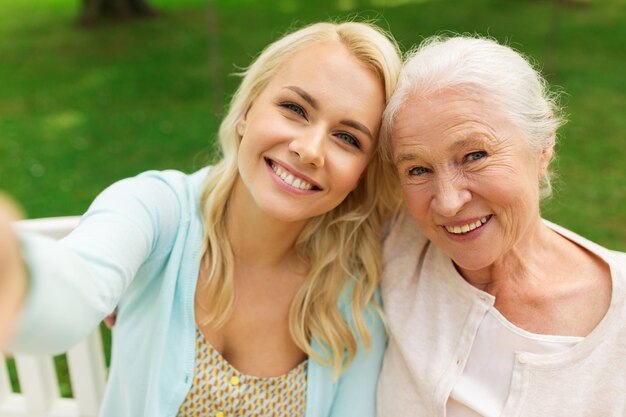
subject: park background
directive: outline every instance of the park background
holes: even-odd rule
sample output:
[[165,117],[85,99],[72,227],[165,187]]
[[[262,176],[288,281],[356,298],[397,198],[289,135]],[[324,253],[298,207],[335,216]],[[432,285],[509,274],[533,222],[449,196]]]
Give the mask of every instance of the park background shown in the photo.
[[[0,0],[0,189],[16,198],[30,218],[82,214],[97,194],[111,182],[151,169],[175,169],[191,172],[209,163],[215,154],[213,146],[219,120],[239,79],[231,74],[248,65],[264,46],[291,29],[320,20],[351,18],[372,20],[393,33],[404,52],[429,35],[454,32],[486,34],[510,45],[536,61],[552,86],[563,92],[562,101],[569,121],[560,131],[557,151],[555,195],[544,203],[543,216],[610,248],[626,251],[626,78],[626,3],[622,0],[339,0],[306,1],[290,0],[151,0],[156,16],[81,20],[82,0]],[[62,381],[62,392],[69,395],[69,381]]]

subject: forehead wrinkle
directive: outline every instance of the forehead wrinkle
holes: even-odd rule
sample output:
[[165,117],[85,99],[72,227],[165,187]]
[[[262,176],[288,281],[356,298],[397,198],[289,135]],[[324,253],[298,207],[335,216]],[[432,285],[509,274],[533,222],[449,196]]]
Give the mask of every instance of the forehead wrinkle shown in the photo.
[[407,145],[400,145],[400,151],[395,159],[394,157],[394,162],[399,165],[403,163],[416,161],[424,158],[423,154],[427,154],[430,150],[428,146],[417,144],[409,144]]
[[[446,125],[439,134],[443,137],[450,138],[452,142],[448,148],[453,150],[474,144],[478,145],[485,144],[493,145],[499,142],[498,133],[504,129],[498,129],[497,120],[495,125],[490,119],[477,117],[470,112],[469,114],[458,115],[452,119],[452,124],[449,119],[441,123]],[[455,121],[453,119],[460,119]]]
[[482,132],[475,131],[463,136],[461,139],[455,141],[449,145],[448,150],[452,152],[462,150],[473,147],[493,146],[501,142],[501,140],[498,140],[496,136]]

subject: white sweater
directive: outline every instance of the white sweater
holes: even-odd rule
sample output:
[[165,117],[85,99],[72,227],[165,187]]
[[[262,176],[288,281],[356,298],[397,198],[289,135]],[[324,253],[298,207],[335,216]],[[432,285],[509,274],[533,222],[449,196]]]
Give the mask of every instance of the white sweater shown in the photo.
[[[378,417],[444,417],[446,402],[466,363],[477,331],[484,314],[494,303],[494,297],[468,284],[458,273],[449,258],[426,239],[408,214],[403,213],[391,228],[383,246],[384,255],[382,293],[384,308],[388,318],[389,340],[378,385]],[[556,225],[546,222],[555,231],[600,257],[610,266],[612,281],[612,299],[606,315],[593,331],[573,348],[557,354],[539,355],[520,353],[516,355],[509,395],[501,417],[626,417],[626,254],[610,251]]]

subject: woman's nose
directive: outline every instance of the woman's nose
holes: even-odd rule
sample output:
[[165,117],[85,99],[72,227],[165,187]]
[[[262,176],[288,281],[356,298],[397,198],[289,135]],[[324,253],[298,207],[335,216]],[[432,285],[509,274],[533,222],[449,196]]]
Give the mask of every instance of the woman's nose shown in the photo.
[[439,177],[434,184],[434,195],[431,204],[432,209],[438,214],[445,217],[453,217],[458,214],[467,203],[471,200],[472,196],[471,192],[467,187],[464,180],[456,175],[447,175],[444,177]]
[[325,129],[319,128],[310,128],[293,139],[289,145],[289,150],[298,156],[298,157],[303,164],[310,164],[319,167],[324,165],[326,153],[326,133]]

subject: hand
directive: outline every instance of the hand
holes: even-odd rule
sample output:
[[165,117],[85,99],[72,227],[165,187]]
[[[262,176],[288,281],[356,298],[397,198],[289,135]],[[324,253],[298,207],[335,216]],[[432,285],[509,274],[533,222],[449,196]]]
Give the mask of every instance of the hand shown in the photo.
[[114,327],[116,320],[117,309],[115,310],[103,320],[107,328],[111,329]]
[[19,252],[19,242],[12,229],[11,222],[17,220],[20,213],[17,205],[13,203],[6,197],[0,195],[0,349],[4,346],[17,321],[18,313],[26,294],[27,284],[26,269]]

